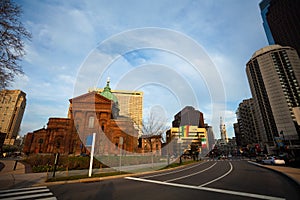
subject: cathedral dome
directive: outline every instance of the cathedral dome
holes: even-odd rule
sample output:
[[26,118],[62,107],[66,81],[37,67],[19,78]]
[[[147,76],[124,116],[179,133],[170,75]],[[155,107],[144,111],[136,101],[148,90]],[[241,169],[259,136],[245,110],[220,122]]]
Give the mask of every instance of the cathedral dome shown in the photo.
[[117,97],[113,94],[112,94],[110,86],[109,85],[110,81],[108,78],[107,83],[107,85],[106,86],[100,94],[108,99],[112,100],[114,103],[118,103],[118,101]]
[[103,90],[100,94],[101,95],[106,98],[112,101],[113,101],[112,108],[112,118],[116,119],[117,118],[119,117],[119,111],[120,111],[117,97],[111,92],[111,89],[109,85],[110,81],[109,78],[108,78],[106,87]]

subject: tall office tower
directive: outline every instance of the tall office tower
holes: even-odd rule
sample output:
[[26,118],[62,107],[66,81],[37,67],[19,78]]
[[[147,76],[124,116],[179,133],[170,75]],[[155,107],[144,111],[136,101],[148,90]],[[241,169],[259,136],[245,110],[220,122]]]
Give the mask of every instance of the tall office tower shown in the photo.
[[204,128],[204,120],[203,113],[191,106],[186,106],[179,112],[174,116],[174,120],[172,122],[172,127],[179,127],[187,125],[197,126],[199,128]]
[[290,47],[283,47],[279,45],[270,45],[255,52],[246,65],[246,70],[250,87],[254,102],[255,113],[258,124],[258,129],[261,134],[262,142],[272,145],[275,137],[279,136],[279,133],[283,133],[286,139],[295,140],[299,140],[300,110],[300,61],[296,51]]
[[214,148],[215,142],[215,137],[213,131],[213,127],[208,125],[209,124],[204,124],[205,128],[207,132],[208,143],[209,149],[210,150],[212,150]]
[[[114,90],[113,90],[111,90],[111,93],[115,95],[117,97],[120,111],[119,114],[121,116],[126,116],[131,118],[138,126],[142,126],[143,108],[143,92],[137,91]],[[89,89],[89,92],[95,91],[99,93],[100,93],[104,90],[102,89]]]
[[220,130],[221,138],[222,142],[226,144],[227,142],[228,144],[228,136],[227,135],[225,123],[223,121],[221,116],[220,118]]
[[253,144],[261,142],[260,141],[260,137],[257,125],[257,121],[255,117],[254,103],[252,98],[244,100],[239,104],[239,106],[236,113],[238,125],[239,136],[235,136],[237,137],[240,144],[240,146],[245,146],[249,144]]
[[300,54],[300,10],[300,0],[263,0],[260,4],[261,13],[265,30],[269,43],[270,44],[278,44],[282,46],[290,46],[297,50],[299,56]]
[[245,146],[246,144],[244,143],[243,136],[240,131],[240,130],[239,126],[240,127],[239,123],[235,123],[233,124],[235,137],[236,138],[236,142],[237,146],[242,147],[240,146]]
[[0,91],[0,132],[6,134],[4,144],[11,144],[13,145],[18,133],[22,119],[25,110],[26,102],[26,94],[23,92],[19,90],[4,90]]

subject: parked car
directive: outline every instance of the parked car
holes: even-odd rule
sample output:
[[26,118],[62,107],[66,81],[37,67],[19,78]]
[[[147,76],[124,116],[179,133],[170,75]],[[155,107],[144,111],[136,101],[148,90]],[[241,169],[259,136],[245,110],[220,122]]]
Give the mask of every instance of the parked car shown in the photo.
[[279,165],[285,165],[285,161],[282,159],[278,157],[274,156],[269,156],[271,157],[268,157],[262,160],[263,165],[264,164]]
[[256,162],[261,163],[262,163],[262,161],[265,157],[266,156],[259,155],[257,156],[256,157]]

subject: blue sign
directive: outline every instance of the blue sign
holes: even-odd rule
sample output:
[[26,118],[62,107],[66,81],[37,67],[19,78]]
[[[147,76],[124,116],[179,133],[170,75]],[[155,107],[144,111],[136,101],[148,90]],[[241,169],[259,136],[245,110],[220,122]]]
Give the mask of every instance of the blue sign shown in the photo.
[[284,143],[281,137],[274,137],[276,144],[277,142],[278,147],[284,147]]
[[94,135],[88,135],[86,138],[86,146],[85,144],[86,147],[91,146],[92,146],[93,136]]

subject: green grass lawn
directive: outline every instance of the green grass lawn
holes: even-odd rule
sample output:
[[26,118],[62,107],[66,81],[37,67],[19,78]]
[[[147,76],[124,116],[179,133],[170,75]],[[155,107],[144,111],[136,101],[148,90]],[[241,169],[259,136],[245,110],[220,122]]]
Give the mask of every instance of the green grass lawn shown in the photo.
[[[119,175],[130,174],[132,173],[120,171],[114,171],[116,172],[111,172],[95,174],[94,175],[93,173],[91,177],[88,177],[87,173],[86,175],[79,175],[69,176],[59,177],[49,178],[46,182],[66,181],[70,180],[74,180],[90,178],[101,177],[114,176]],[[196,162],[198,161],[194,161],[191,160],[183,162],[181,164],[177,162],[176,163],[172,163],[165,167],[157,170],[160,170],[174,168],[185,165],[191,164]],[[150,167],[149,170],[151,170]]]

